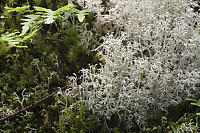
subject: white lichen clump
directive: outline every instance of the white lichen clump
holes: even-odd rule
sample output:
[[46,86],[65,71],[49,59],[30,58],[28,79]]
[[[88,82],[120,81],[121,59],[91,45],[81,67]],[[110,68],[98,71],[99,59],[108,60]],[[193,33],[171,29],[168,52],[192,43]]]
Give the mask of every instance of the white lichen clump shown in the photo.
[[[115,0],[110,0],[108,10],[107,18],[112,18],[112,22],[116,25],[123,27],[122,31],[117,31],[119,36],[113,36],[117,33],[110,34],[104,37],[104,42],[98,49],[103,63],[100,65],[90,66],[90,69],[81,69],[82,75],[80,79],[75,76],[71,78],[71,85],[74,86],[64,93],[68,96],[77,96],[84,105],[95,114],[98,116],[104,116],[109,119],[112,114],[118,114],[121,120],[126,120],[129,127],[133,126],[133,119],[140,125],[148,124],[148,119],[151,118],[152,111],[166,111],[166,108],[170,105],[175,105],[183,101],[185,97],[195,96],[195,92],[199,91],[200,84],[200,47],[199,24],[199,17],[198,13],[193,11],[193,7],[198,5],[192,1],[186,0],[127,0],[123,1]],[[99,6],[100,0],[96,3],[91,1],[87,1],[86,4],[88,8],[95,8]],[[99,11],[96,15],[101,15],[100,11],[101,7],[98,7]],[[102,17],[102,21],[104,21],[103,15],[98,17]]]

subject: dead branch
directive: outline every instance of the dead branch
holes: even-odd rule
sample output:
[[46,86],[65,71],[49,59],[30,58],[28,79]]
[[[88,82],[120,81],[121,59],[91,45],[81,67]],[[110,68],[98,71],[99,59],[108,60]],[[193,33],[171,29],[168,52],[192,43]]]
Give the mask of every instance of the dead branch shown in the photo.
[[24,108],[22,108],[22,109],[15,112],[7,116],[0,118],[0,122],[2,122],[12,117],[14,117],[22,112],[23,112],[33,107],[34,106],[38,105],[45,101],[47,99],[53,96],[60,90],[66,89],[66,85],[65,87],[61,87],[63,88],[58,87],[58,89],[54,91],[50,94],[38,101],[29,105]]

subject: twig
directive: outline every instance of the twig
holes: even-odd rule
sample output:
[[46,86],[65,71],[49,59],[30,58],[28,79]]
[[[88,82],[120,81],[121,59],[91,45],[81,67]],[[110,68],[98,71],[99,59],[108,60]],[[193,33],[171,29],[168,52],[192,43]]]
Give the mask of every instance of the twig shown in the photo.
[[19,114],[20,113],[25,111],[33,107],[34,106],[38,105],[47,99],[53,96],[60,90],[62,90],[66,88],[66,86],[61,88],[59,86],[58,89],[53,92],[40,100],[27,106],[26,107],[21,109],[21,110],[15,112],[5,117],[0,118],[0,122],[2,122],[6,120]]

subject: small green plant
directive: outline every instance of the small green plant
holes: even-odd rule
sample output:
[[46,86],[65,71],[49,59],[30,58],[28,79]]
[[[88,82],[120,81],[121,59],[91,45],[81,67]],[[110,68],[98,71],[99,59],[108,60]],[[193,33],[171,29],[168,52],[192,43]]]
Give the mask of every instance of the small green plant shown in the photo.
[[36,26],[32,28],[29,34],[23,37],[21,37],[17,31],[12,33],[6,33],[1,35],[0,40],[1,47],[0,48],[0,54],[5,52],[9,50],[9,49],[13,47],[22,48],[27,48],[27,46],[23,46],[19,45],[21,43],[27,40],[33,36],[39,29],[38,30],[38,26]]
[[[66,11],[71,12],[70,14],[74,14],[73,13],[77,15],[79,22],[84,22],[82,21],[86,18],[84,17],[89,14],[89,12],[93,9],[87,9],[80,11],[77,9],[75,9],[73,4],[69,4],[60,8],[55,11],[46,8],[35,6],[34,5],[34,9],[36,12],[35,14],[31,14],[25,15],[25,19],[20,19],[24,22],[21,23],[22,27],[22,30],[20,34],[18,33],[20,32],[8,33],[2,34],[0,38],[0,43],[1,41],[2,46],[12,47],[16,47],[21,48],[28,47],[26,46],[18,46],[18,44],[32,37],[40,28],[42,23],[47,24],[51,24],[53,23],[60,18],[61,14],[65,12],[66,14]],[[15,8],[8,7],[6,6],[5,8],[7,13],[16,12],[23,12],[27,11],[31,12],[29,4],[28,6],[17,7]],[[8,44],[8,46],[6,45],[5,44],[6,41]],[[69,10],[72,9],[74,10]],[[29,34],[28,32],[29,30]]]
[[83,22],[85,18],[86,15],[89,15],[89,11],[90,13],[93,9],[77,10],[76,8],[76,14],[78,18],[79,22]]
[[83,105],[81,104],[79,109],[73,111],[65,107],[64,111],[60,117],[59,120],[59,127],[58,131],[60,132],[75,133],[85,133],[85,132],[89,133],[93,131],[97,127],[99,123],[90,115],[84,109]]
[[[190,98],[186,98],[186,100],[191,101],[192,101],[191,105],[194,105],[199,107],[200,109],[200,99],[198,100]],[[197,116],[200,116],[200,112],[199,112],[195,114],[199,115]]]
[[67,5],[56,10],[57,11],[50,10],[52,9],[47,9],[42,7],[34,6],[34,9],[38,12],[35,14],[40,14],[41,17],[45,18],[44,21],[45,24],[50,24],[54,22],[56,18],[57,19],[61,13],[69,9],[74,7],[74,5],[72,4],[68,4],[70,5]]
[[18,7],[14,8],[6,6],[5,8],[7,12],[24,12],[28,10],[29,10],[30,6],[31,5],[27,5],[27,6]]

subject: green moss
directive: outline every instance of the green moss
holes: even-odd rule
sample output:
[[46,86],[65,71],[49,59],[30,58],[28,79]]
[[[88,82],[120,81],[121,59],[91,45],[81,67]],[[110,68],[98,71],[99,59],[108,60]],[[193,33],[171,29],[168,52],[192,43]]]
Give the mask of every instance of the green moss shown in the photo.
[[[93,61],[93,54],[88,54],[87,50],[83,48],[80,44],[81,39],[80,34],[84,30],[82,24],[78,22],[73,23],[69,22],[66,22],[65,26],[61,26],[57,21],[56,24],[40,26],[42,29],[30,40],[28,40],[23,44],[29,47],[26,49],[11,48],[6,50],[2,48],[2,43],[0,50],[2,51],[0,55],[0,101],[6,104],[6,109],[15,110],[26,106],[37,101],[46,96],[59,87],[65,86],[67,81],[66,77],[74,73],[78,73],[82,67],[87,67],[88,63]],[[55,98],[51,98],[43,103],[28,110],[0,124],[0,131],[7,132],[26,132],[30,131],[35,132],[59,132],[59,118],[61,107],[56,104]],[[8,30],[12,31],[17,29],[20,30],[19,26],[20,20],[23,14],[9,13],[3,14],[7,19],[1,25],[5,24],[5,27],[1,27],[1,32]],[[64,0],[51,0],[47,1],[38,0],[36,1],[30,1],[30,4],[36,4],[47,8],[56,9],[68,3]],[[13,3],[12,7],[20,6],[27,3],[21,0],[18,4]],[[77,118],[75,125],[66,129],[68,130],[81,124],[79,119]],[[27,97],[21,105],[16,99],[16,94],[20,101],[26,95]],[[56,2],[52,5],[52,1]],[[75,113],[79,113],[78,109]],[[1,15],[4,12],[0,12]],[[1,108],[4,105],[0,105]],[[11,6],[8,2],[7,4]]]

